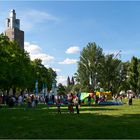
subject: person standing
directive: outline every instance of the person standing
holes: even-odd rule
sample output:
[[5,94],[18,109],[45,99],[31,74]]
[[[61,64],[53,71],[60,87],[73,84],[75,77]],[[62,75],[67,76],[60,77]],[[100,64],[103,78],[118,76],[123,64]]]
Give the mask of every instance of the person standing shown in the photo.
[[132,105],[132,95],[129,95],[129,97],[128,104],[131,105]]
[[61,110],[60,106],[61,106],[60,98],[58,97],[56,101],[57,109],[57,111],[60,115],[61,114]]
[[18,98],[18,104],[21,106],[23,106],[23,95],[21,94]]
[[89,94],[88,99],[88,104],[90,107],[91,103],[91,96]]
[[31,108],[31,98],[29,94],[27,97],[27,107],[30,108]]
[[74,101],[75,107],[76,105],[76,111],[78,115],[79,113],[79,106],[78,97],[76,97]]

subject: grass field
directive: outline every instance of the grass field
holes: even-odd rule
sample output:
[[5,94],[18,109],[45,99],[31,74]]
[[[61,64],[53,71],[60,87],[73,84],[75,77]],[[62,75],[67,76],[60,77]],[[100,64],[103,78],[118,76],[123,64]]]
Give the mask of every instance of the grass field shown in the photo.
[[36,138],[40,139],[42,138],[51,139],[49,138],[70,139],[79,139],[77,138],[86,139],[90,138],[94,139],[97,138],[104,139],[109,138],[113,139],[118,138],[128,139],[139,138],[140,140],[140,99],[133,99],[133,103],[132,107],[127,104],[115,106],[96,106],[94,105],[89,107],[87,106],[82,106],[80,109],[80,114],[68,114],[67,107],[61,107],[62,110],[62,114],[56,114],[56,107],[50,107],[49,109],[44,105],[40,105],[34,109],[26,109],[18,107],[14,108],[10,108],[4,107],[0,110],[0,138],[10,138],[14,139],[17,138],[21,138],[26,139],[31,138],[35,139]]

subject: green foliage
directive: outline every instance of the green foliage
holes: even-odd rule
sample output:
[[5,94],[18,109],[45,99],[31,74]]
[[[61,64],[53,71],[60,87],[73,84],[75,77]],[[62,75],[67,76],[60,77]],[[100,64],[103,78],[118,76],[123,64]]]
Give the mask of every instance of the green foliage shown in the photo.
[[116,93],[120,91],[122,89],[127,89],[128,87],[128,83],[126,79],[127,75],[128,67],[127,63],[125,63],[120,60],[116,58],[114,58],[114,54],[105,55],[103,52],[102,48],[101,48],[94,43],[89,43],[82,51],[80,57],[80,59],[78,63],[78,69],[76,75],[75,73],[75,78],[77,82],[81,85],[81,90],[87,92],[88,92],[91,90],[99,90],[99,86],[98,83],[100,83],[100,88],[102,88],[107,91],[110,90],[114,93]]
[[138,88],[139,73],[138,68],[138,59],[137,58],[133,56],[131,60],[131,63],[129,69],[129,77],[128,81],[129,79],[130,88],[135,92],[137,92]]
[[[103,55],[102,50],[98,45],[97,47],[96,43],[90,43],[86,46],[88,47],[83,48],[83,52],[82,50],[80,57],[80,61],[78,63],[78,67],[77,74],[78,78],[77,78],[81,84],[82,88],[87,88],[89,91],[90,89],[91,88],[95,88],[96,82],[97,81],[95,81],[97,77],[96,76],[97,71],[98,73],[98,69],[102,66],[100,65],[104,56]],[[91,83],[91,87],[90,86]]]
[[58,95],[62,95],[66,94],[66,90],[64,86],[60,83],[58,85],[57,93]]
[[30,59],[28,54],[22,50],[20,49],[19,45],[15,42],[9,42],[5,36],[1,35],[0,38],[1,41],[0,46],[0,68],[1,66],[0,73],[0,88],[6,89],[4,88],[13,88],[18,87],[23,88],[29,84],[26,81],[26,80],[29,81],[28,73],[30,68]]
[[9,90],[10,88],[17,89],[15,88],[22,89],[28,89],[32,91],[34,90],[35,86],[35,81],[38,80],[39,82],[39,90],[43,89],[42,88],[43,83],[47,83],[49,91],[52,87],[51,86],[56,77],[56,73],[50,68],[48,69],[43,65],[41,60],[39,59],[37,59],[33,61],[31,61],[28,53],[21,49],[17,43],[9,41],[7,37],[2,34],[0,36],[0,89],[5,90]]

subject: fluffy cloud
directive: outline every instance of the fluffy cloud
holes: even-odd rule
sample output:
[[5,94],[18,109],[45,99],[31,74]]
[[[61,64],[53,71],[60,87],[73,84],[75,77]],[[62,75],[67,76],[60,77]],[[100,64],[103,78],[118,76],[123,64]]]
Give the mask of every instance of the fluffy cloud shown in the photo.
[[46,12],[35,10],[31,10],[26,13],[26,17],[27,17],[32,21],[38,23],[40,23],[44,21],[49,21],[52,20],[50,21],[54,20],[52,21],[57,20],[57,18],[50,14]]
[[[57,72],[61,72],[61,69],[53,68],[51,67],[53,70]],[[50,68],[50,65],[43,65],[47,68]]]
[[57,72],[61,72],[61,70],[56,68],[52,68],[53,70]]
[[72,54],[77,53],[81,50],[80,49],[78,46],[72,46],[70,47],[66,50],[67,55],[68,54]]
[[42,50],[38,45],[29,43],[30,42],[25,42],[24,45],[25,50],[30,54],[31,60],[37,59],[37,58],[41,59],[43,64],[45,64],[50,61],[55,59],[54,58],[54,57],[42,52]]
[[67,58],[63,61],[58,63],[61,64],[73,64],[77,63],[78,60],[76,59],[71,59]]
[[36,54],[41,52],[41,48],[37,45],[33,44],[28,43],[30,42],[25,42],[24,44],[25,50],[31,54]]
[[47,68],[51,67],[50,66],[46,64],[44,66]]
[[44,53],[40,53],[38,54],[32,54],[30,55],[32,60],[39,58],[43,61],[44,64],[46,64],[44,62],[48,62],[54,59],[54,57]]
[[32,10],[25,11],[20,13],[20,17],[22,17],[21,19],[23,20],[21,21],[22,23],[21,25],[24,30],[29,30],[33,28],[36,24],[45,22],[50,21],[59,21],[57,20],[59,19],[54,16],[46,12],[36,10],[32,9]]
[[67,85],[67,77],[65,76],[57,76],[57,82],[58,84],[61,83],[64,85]]

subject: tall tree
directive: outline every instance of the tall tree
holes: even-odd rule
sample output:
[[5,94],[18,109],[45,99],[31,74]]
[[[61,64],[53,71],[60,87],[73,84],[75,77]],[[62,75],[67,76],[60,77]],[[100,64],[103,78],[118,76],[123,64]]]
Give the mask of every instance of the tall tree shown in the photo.
[[26,89],[33,90],[35,87],[35,80],[38,80],[39,82],[39,88],[41,91],[42,85],[43,83],[47,83],[49,91],[51,89],[53,81],[56,79],[56,72],[53,71],[52,68],[47,69],[42,63],[42,61],[38,59],[33,61],[30,60],[29,54],[22,49],[21,49],[17,43],[18,42],[9,41],[7,37],[2,34],[0,36],[0,89],[4,90],[8,90],[11,88],[13,88],[15,92],[16,90],[16,88],[21,89]]
[[0,75],[1,75],[0,78],[1,88],[5,88],[9,89],[10,88],[14,88],[18,87],[21,88],[25,88],[27,85],[27,80],[28,82],[30,78],[28,77],[27,79],[27,76],[30,70],[30,59],[28,54],[22,50],[20,49],[19,45],[15,42],[10,42],[5,35],[0,35],[0,68],[1,66]]
[[89,43],[82,51],[80,55],[80,59],[78,63],[78,69],[76,74],[75,75],[76,79],[81,85],[81,89],[85,91],[89,91],[90,89],[95,90],[99,90],[99,85],[106,90],[110,90],[114,92],[115,93],[118,91],[120,84],[123,80],[123,78],[124,74],[122,74],[121,69],[121,60],[114,58],[114,54],[105,55],[103,52],[102,48],[101,48],[94,43]]
[[138,67],[138,61],[137,57],[135,57],[133,56],[131,60],[129,71],[129,79],[128,79],[130,84],[130,88],[135,92],[137,92],[138,88],[138,80],[139,76]]
[[84,48],[83,49],[80,55],[80,61],[78,62],[78,66],[77,75],[79,76],[78,78],[81,84],[85,89],[86,90],[90,90],[90,88],[95,88],[96,84],[96,83],[98,80],[98,69],[102,66],[100,65],[104,56],[102,52],[102,48],[100,48],[100,47],[95,44],[97,43],[90,43]]

